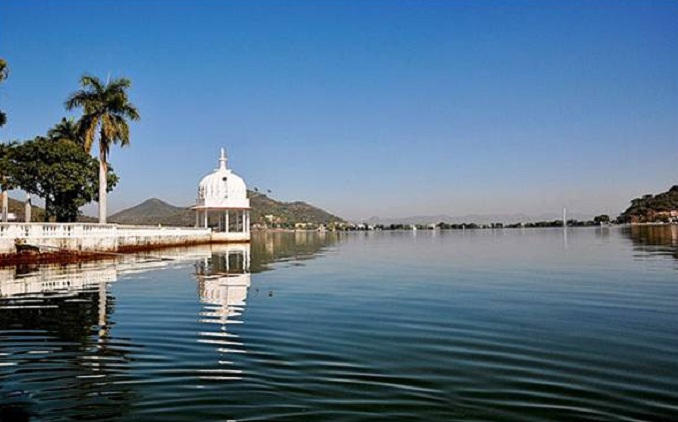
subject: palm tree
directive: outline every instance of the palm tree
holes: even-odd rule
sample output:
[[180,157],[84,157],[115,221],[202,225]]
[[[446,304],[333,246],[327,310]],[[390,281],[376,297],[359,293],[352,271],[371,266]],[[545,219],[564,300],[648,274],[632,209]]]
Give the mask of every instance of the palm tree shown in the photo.
[[[0,82],[1,82],[7,78],[9,74],[9,69],[8,71],[7,63],[4,59],[0,58]],[[4,125],[7,121],[5,112],[0,111],[0,127]]]
[[[0,222],[7,222],[8,218],[8,187],[7,178],[5,174],[4,164],[0,170],[0,181],[2,186],[0,186],[1,192],[1,197],[2,205]],[[4,59],[0,58],[0,83],[8,77],[8,72],[7,63]],[[11,145],[6,146],[0,144],[0,158],[3,162],[8,158],[9,150]],[[0,127],[4,125],[7,121],[5,112],[0,111]]]
[[95,140],[99,140],[99,159],[100,163],[99,180],[99,223],[106,224],[106,203],[108,162],[107,161],[111,145],[119,142],[122,147],[129,146],[129,127],[126,119],[134,121],[139,119],[138,111],[128,98],[126,90],[131,87],[131,80],[124,78],[115,79],[104,84],[97,78],[93,76],[85,75],[80,80],[81,89],[70,96],[65,103],[66,109],[83,108],[83,115],[78,123],[82,136],[84,149],[89,153]]
[[13,141],[6,143],[0,143],[0,179],[1,201],[2,205],[0,222],[4,223],[8,222],[8,191],[14,188],[10,174],[9,168],[11,164],[12,156],[12,152],[17,143]]
[[84,142],[82,138],[79,126],[73,118],[62,118],[62,120],[51,128],[47,133],[48,138],[55,141],[66,140],[77,144],[84,147]]

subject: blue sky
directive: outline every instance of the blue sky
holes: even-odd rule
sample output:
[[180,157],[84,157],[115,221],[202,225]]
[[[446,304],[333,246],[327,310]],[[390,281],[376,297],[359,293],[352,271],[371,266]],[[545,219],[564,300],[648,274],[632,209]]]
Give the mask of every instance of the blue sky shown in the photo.
[[219,147],[227,147],[231,167],[253,187],[270,191],[280,200],[304,200],[347,218],[433,214],[558,213],[563,205],[574,212],[619,214],[635,195],[666,190],[678,180],[678,1],[500,1],[83,1],[0,0],[0,53],[10,64],[11,76],[0,88],[0,106],[8,115],[8,124],[0,130],[0,140],[33,138],[68,114],[62,104],[83,74],[132,78],[131,96],[143,119],[132,127],[131,149],[112,149],[111,161],[122,180],[108,201],[111,213],[155,196],[181,206],[194,202],[199,180],[217,166]]

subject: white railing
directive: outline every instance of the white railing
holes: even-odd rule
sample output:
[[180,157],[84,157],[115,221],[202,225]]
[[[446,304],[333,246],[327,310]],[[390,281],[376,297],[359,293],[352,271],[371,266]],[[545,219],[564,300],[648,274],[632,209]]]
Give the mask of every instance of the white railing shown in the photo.
[[115,236],[116,229],[115,225],[105,225],[81,223],[0,223],[0,238],[20,239],[33,238],[66,238],[99,237]]
[[142,226],[125,226],[113,224],[78,223],[0,223],[0,239],[56,238],[89,238],[94,237],[99,238],[129,236],[167,236],[193,234],[191,235],[210,234],[212,229],[206,228],[176,227]]
[[147,237],[151,238],[156,237],[165,238],[169,237],[192,236],[211,235],[211,229],[187,227],[173,227],[151,226],[124,226],[118,226],[116,235],[119,239],[127,237]]

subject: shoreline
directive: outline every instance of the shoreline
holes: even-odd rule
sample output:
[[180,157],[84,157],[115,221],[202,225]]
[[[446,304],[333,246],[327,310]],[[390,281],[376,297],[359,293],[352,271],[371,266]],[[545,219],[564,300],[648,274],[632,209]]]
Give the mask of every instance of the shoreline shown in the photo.
[[[25,244],[37,247],[38,250],[0,253],[0,268],[15,266],[55,264],[68,265],[94,261],[113,260],[120,256],[131,255],[146,252],[189,246],[249,243],[251,239],[219,239],[217,235],[208,239],[179,240],[180,236],[175,236],[170,243],[142,243],[119,245],[114,250],[82,250],[65,248],[46,245],[31,245],[30,241]],[[568,229],[591,228],[633,227],[637,226],[650,227],[675,226],[677,223],[630,223],[598,226],[567,226]],[[320,231],[313,229],[300,229],[270,228],[253,230],[257,233],[276,233],[285,232],[326,233],[331,231]],[[401,231],[413,231],[409,229],[388,229],[366,230],[338,230],[333,233],[346,233],[362,231],[390,232]],[[465,229],[453,228],[428,228],[421,231],[461,231]],[[464,230],[486,230],[491,228],[480,227],[468,228]],[[523,227],[528,229],[553,228],[563,228],[562,227]],[[515,229],[517,227],[498,227],[491,230]]]
[[208,228],[137,226],[128,226],[111,224],[65,223],[1,223],[0,228],[0,267],[21,263],[70,263],[166,248],[214,244],[250,242],[250,231],[230,232],[214,232]]
[[26,265],[61,264],[64,265],[103,260],[114,260],[121,256],[131,255],[158,250],[163,250],[181,247],[208,245],[236,244],[249,243],[249,240],[231,241],[227,241],[213,240],[215,241],[203,242],[201,241],[167,244],[122,246],[117,251],[83,251],[66,249],[62,249],[51,251],[28,251],[0,254],[0,268],[13,266]]

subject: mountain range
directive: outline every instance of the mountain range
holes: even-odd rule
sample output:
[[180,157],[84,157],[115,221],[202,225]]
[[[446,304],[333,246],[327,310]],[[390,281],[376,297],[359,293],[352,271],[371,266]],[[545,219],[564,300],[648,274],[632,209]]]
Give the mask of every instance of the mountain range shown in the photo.
[[[251,219],[252,223],[263,222],[266,215],[273,215],[278,221],[287,223],[304,222],[319,224],[327,224],[333,221],[340,222],[345,221],[341,218],[304,202],[283,202],[272,199],[265,195],[257,192],[249,191],[252,209]],[[188,207],[175,206],[157,198],[151,198],[133,207],[118,212],[108,217],[109,222],[124,224],[184,226],[193,226],[195,222],[194,212]],[[443,214],[400,217],[380,217],[374,216],[361,221],[372,225],[381,224],[385,225],[396,224],[436,224],[440,222],[451,224],[471,223],[484,224],[500,222],[505,223],[549,221],[562,219],[562,215],[553,213],[532,216],[525,214],[475,214],[460,216],[452,216]],[[9,197],[9,212],[17,214],[17,221],[24,221],[24,203]],[[32,221],[39,222],[43,221],[44,211],[41,207],[33,206],[32,211]],[[568,213],[567,218],[582,221],[592,220],[592,216],[578,213]],[[97,222],[96,218],[89,216],[79,216],[77,221],[86,222]]]
[[[301,222],[319,224],[327,224],[331,222],[342,222],[343,219],[311,205],[301,201],[291,202],[285,202],[274,200],[261,193],[248,191],[252,209],[251,214],[252,223],[264,223],[266,215],[270,215],[278,222],[291,224]],[[195,222],[195,212],[188,207],[181,207],[172,205],[158,198],[151,198],[135,206],[116,213],[108,217],[108,221],[112,223],[143,225],[194,226]]]

